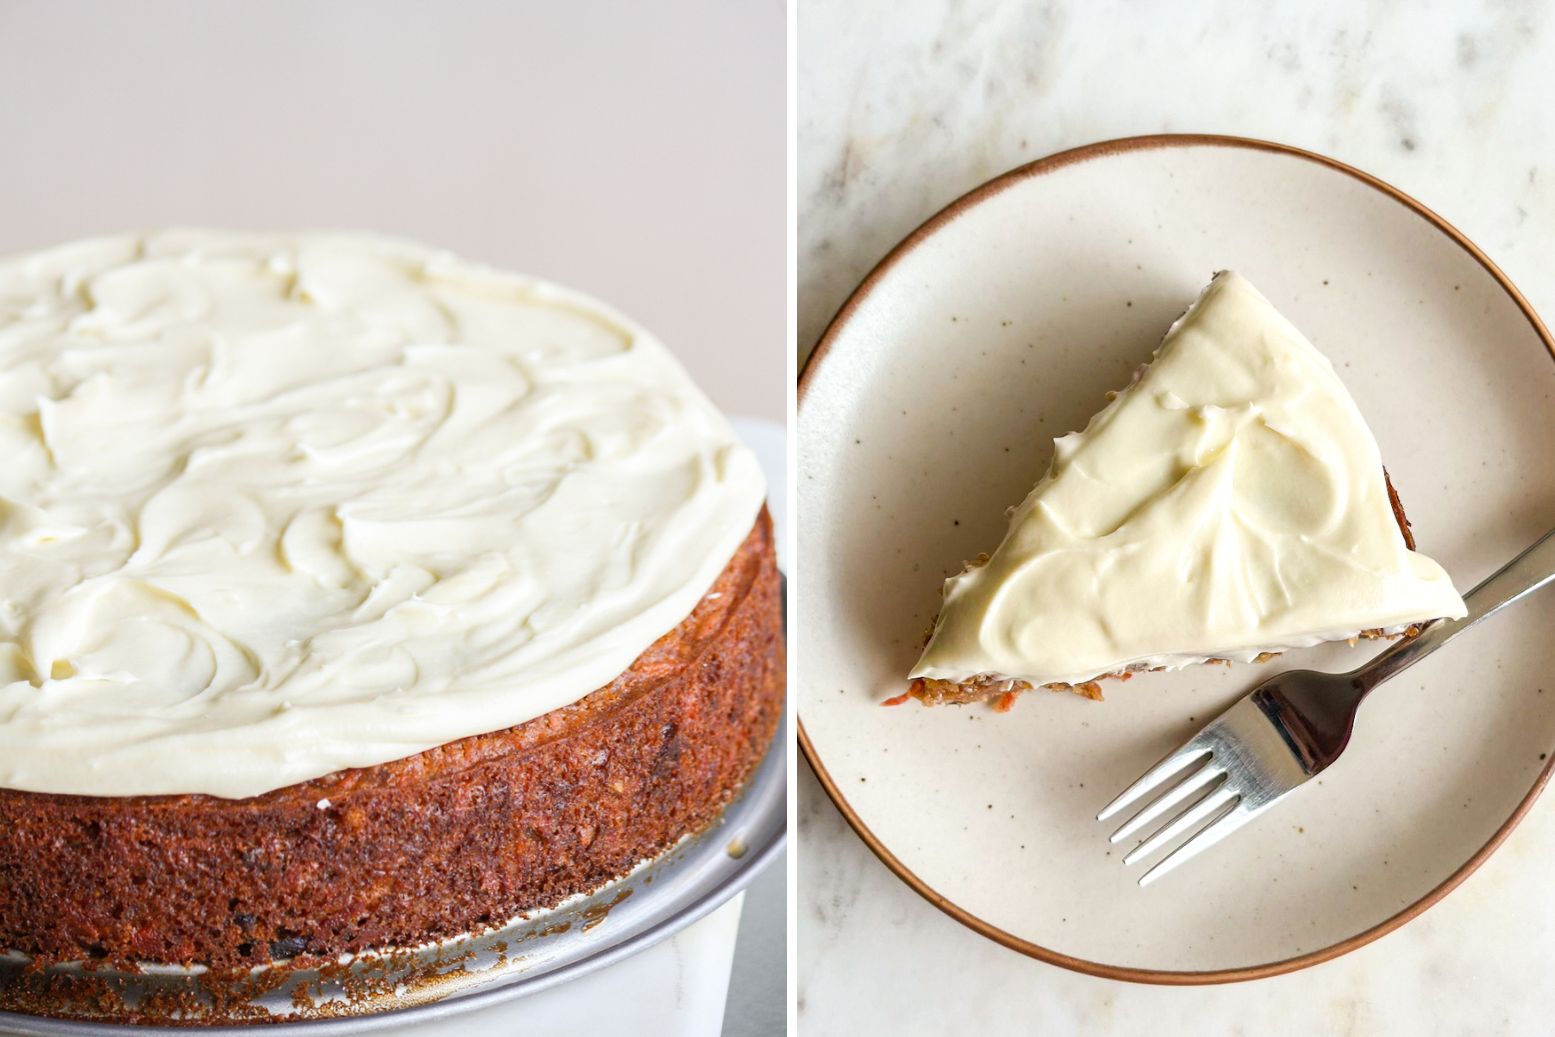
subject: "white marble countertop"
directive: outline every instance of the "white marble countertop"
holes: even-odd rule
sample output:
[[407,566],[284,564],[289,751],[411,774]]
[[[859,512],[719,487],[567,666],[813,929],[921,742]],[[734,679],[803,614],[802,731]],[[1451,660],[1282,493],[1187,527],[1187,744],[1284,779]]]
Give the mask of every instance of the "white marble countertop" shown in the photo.
[[[1246,5],[802,0],[799,25],[799,347],[803,358],[849,291],[891,246],[941,206],[997,173],[1058,150],[1096,140],[1153,132],[1213,132],[1273,139],[1332,155],[1391,182],[1442,214],[1489,253],[1549,321],[1555,306],[1555,4],[1353,2],[1250,7]],[[1555,970],[1555,887],[1547,880],[1555,843],[1555,804],[1543,801],[1497,853],[1457,891],[1404,928],[1346,957],[1302,972],[1252,983],[1208,988],[1152,988],[1092,978],[1030,960],[987,941],[939,912],[893,877],[850,831],[805,767],[799,769],[799,1020],[806,1034],[1028,1033],[1057,1034],[1544,1034],[1552,1031],[1547,979]]]

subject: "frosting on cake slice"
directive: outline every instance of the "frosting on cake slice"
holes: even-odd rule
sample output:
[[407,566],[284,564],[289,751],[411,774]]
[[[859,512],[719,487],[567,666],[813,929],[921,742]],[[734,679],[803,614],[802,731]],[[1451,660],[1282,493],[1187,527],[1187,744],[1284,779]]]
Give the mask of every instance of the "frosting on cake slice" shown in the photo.
[[1243,277],[1221,272],[1169,331],[1150,364],[1079,432],[1057,439],[1050,469],[1012,514],[1008,533],[990,559],[950,579],[931,639],[911,676],[959,683],[980,680],[1074,685],[1129,669],[1176,668],[1215,659],[1250,662],[1261,654],[1354,637],[1364,632],[1395,633],[1423,620],[1465,615],[1464,603],[1441,565],[1406,545],[1402,515],[1393,509],[1377,442],[1329,361]]

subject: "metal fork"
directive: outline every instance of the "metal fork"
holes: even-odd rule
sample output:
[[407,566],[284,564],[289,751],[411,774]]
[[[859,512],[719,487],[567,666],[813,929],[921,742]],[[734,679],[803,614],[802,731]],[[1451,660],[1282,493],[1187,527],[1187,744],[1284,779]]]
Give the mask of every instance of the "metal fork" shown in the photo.
[[1125,866],[1143,859],[1197,828],[1196,833],[1142,876],[1138,884],[1147,886],[1232,834],[1332,764],[1349,743],[1356,711],[1369,692],[1479,622],[1555,580],[1555,533],[1554,529],[1466,595],[1467,616],[1457,620],[1438,620],[1413,638],[1398,641],[1363,666],[1342,675],[1295,669],[1265,681],[1140,777],[1096,816],[1103,821],[1146,797],[1156,796],[1111,835],[1113,844],[1144,832],[1165,817],[1169,819],[1122,858]]

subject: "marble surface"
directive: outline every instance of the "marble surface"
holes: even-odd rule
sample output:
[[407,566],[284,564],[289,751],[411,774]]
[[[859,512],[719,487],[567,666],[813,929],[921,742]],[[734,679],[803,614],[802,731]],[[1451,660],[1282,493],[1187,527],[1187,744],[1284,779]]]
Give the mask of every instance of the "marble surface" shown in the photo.
[[[854,0],[802,0],[799,21],[799,352],[802,360],[848,293],[893,244],[940,207],[993,175],[1051,152],[1100,139],[1152,132],[1217,132],[1275,139],[1330,154],[1388,180],[1440,212],[1485,249],[1547,318],[1555,314],[1555,109],[1555,5],[1360,2],[1282,5],[1254,18],[1232,4],[1151,5]],[[875,861],[801,766],[799,784],[798,1018],[804,1033],[1283,1034],[1533,1034],[1550,1032],[1547,978],[1555,968],[1555,892],[1546,879],[1555,844],[1555,806],[1543,801],[1496,855],[1447,899],[1402,929],[1346,957],[1299,973],[1253,983],[1209,988],[1155,988],[1095,979],[1039,963],[998,947],[936,911]]]
[[759,875],[745,893],[723,1019],[722,1037],[772,1037],[785,1033],[788,1016],[784,993],[788,954],[787,926],[788,908],[787,888],[788,854],[786,850]]
[[[405,0],[274,0],[261,4],[210,4],[200,0],[80,0],[74,4],[0,3],[0,196],[6,200],[0,254],[113,231],[183,223],[246,228],[358,228],[414,237],[496,264],[544,276],[596,294],[655,330],[724,411],[781,421],[786,398],[784,7],[674,0],[666,3],[514,4],[490,0],[431,5]],[[732,1033],[765,1033],[783,1015],[783,882],[769,877],[750,892],[743,922],[736,906],[610,972],[535,998],[450,1024],[445,1032],[601,1032],[716,1033],[725,1017]],[[734,993],[722,1016],[737,921],[740,944]],[[768,1028],[739,1029],[751,1018]]]

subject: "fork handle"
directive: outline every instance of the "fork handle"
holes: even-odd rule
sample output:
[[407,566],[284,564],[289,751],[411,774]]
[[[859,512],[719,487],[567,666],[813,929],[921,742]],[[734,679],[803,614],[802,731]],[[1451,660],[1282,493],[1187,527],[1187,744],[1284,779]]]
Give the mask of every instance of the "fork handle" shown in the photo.
[[1369,662],[1348,674],[1357,689],[1364,693],[1435,651],[1466,630],[1511,604],[1555,581],[1555,530],[1551,530],[1538,541],[1477,586],[1464,598],[1468,613],[1463,618],[1439,620],[1429,625],[1417,636],[1396,642]]

